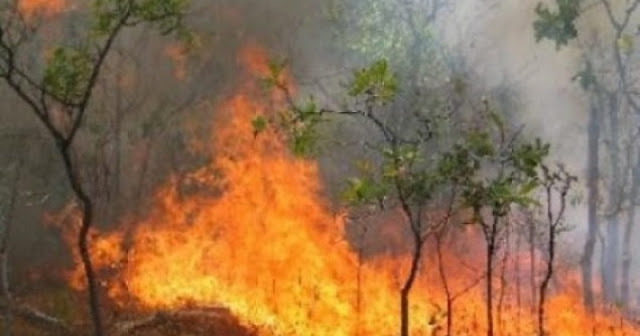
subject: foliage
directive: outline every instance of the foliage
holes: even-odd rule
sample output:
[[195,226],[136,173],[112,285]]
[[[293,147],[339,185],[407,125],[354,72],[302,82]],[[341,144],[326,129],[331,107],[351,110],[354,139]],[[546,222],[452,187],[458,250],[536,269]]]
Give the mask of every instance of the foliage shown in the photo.
[[381,103],[386,103],[393,99],[397,91],[397,82],[394,74],[389,71],[387,60],[379,60],[369,67],[356,71],[350,86],[349,93],[352,96],[359,96],[368,93],[368,96]]
[[[359,1],[333,0],[327,3],[329,17],[335,27],[335,49],[353,59],[357,65],[374,63],[381,59],[387,59],[387,63],[392,67],[403,86],[408,89],[402,91],[408,94],[419,86],[423,89],[428,86],[441,84],[447,76],[448,72],[444,51],[433,32],[433,23],[442,1],[421,1],[420,5],[410,2],[400,2],[387,0]],[[431,5],[439,7],[432,10]],[[427,96],[427,91],[421,90]]]
[[90,79],[92,67],[90,54],[85,47],[78,48],[58,47],[49,59],[45,70],[44,79],[44,85],[47,90],[58,99],[65,102],[79,102],[83,97]]
[[[492,215],[496,217],[504,217],[509,211],[513,204],[527,207],[538,204],[531,195],[539,186],[539,169],[549,153],[550,145],[538,139],[531,142],[518,139],[516,133],[509,142],[503,141],[504,135],[496,136],[499,132],[488,130],[469,132],[468,136],[453,148],[451,152],[445,154],[439,170],[460,187],[462,204],[474,210],[475,215],[480,216],[482,210],[489,209]],[[501,123],[494,123],[500,128]],[[498,118],[494,113],[492,119]]]
[[[512,205],[531,206],[537,204],[530,195],[539,185],[539,169],[549,152],[550,146],[539,139],[530,142],[519,138],[519,133],[509,134],[502,117],[490,108],[487,101],[483,113],[485,122],[463,132],[464,136],[449,148],[441,148],[434,153],[425,149],[431,143],[438,143],[437,133],[432,130],[432,124],[426,120],[424,124],[416,126],[431,133],[432,137],[405,138],[406,132],[392,130],[379,116],[377,108],[394,100],[398,82],[385,61],[377,61],[370,66],[354,72],[352,79],[347,87],[349,95],[354,99],[353,107],[344,111],[336,111],[329,109],[319,109],[313,101],[301,106],[293,102],[288,115],[291,120],[278,125],[293,139],[305,140],[309,138],[301,134],[315,134],[314,129],[323,114],[347,115],[359,118],[364,122],[373,125],[385,139],[382,145],[376,147],[379,159],[375,166],[369,161],[359,161],[361,175],[350,179],[343,194],[344,199],[353,205],[372,204],[381,204],[386,200],[395,200],[410,206],[422,206],[433,200],[444,186],[456,186],[461,189],[460,202],[478,212],[488,207],[494,215],[501,217],[507,213]],[[299,152],[294,141],[293,152]],[[498,172],[490,176],[487,171]],[[452,123],[449,118],[443,123]],[[258,129],[263,126],[260,121]]]
[[[15,18],[22,16],[17,6],[2,7],[0,16],[10,22],[4,22],[0,37],[0,48],[3,54],[0,67],[3,71],[0,75],[9,88],[28,106],[54,140],[70,186],[82,211],[81,224],[77,237],[77,246],[86,276],[90,310],[94,335],[99,336],[104,334],[101,315],[97,280],[93,267],[88,242],[88,235],[94,223],[94,201],[83,182],[76,162],[72,158],[72,145],[77,134],[84,121],[103,66],[119,34],[126,28],[147,24],[159,29],[162,34],[175,33],[178,38],[190,43],[194,41],[190,33],[182,24],[182,18],[185,14],[188,0],[93,0],[92,7],[91,27],[84,31],[77,40],[71,39],[73,43],[55,46],[42,72],[23,69],[24,59],[19,50],[25,42],[38,41],[37,30],[27,25],[14,25]],[[67,124],[61,125],[53,114],[49,104],[54,103],[67,113]],[[47,320],[45,317],[38,315],[38,319]]]
[[[188,0],[94,0],[93,5],[93,23],[89,32],[81,41],[72,46],[60,46],[54,49],[52,56],[48,60],[44,74],[43,83],[47,92],[57,100],[72,105],[79,105],[92,85],[91,81],[95,65],[100,65],[105,48],[109,48],[112,41],[121,28],[145,23],[154,25],[163,34],[175,33],[178,38],[190,46],[194,43],[194,37],[188,29],[182,25],[182,18],[185,14]],[[103,45],[103,49],[93,49],[89,47],[98,43]]]
[[159,29],[162,34],[168,34],[174,32],[184,33],[184,28],[182,24],[182,19],[186,13],[189,4],[188,0],[98,0],[93,1],[94,16],[93,31],[97,36],[105,36],[109,34],[122,23],[130,26],[145,22],[153,24]]
[[578,81],[582,89],[586,91],[590,89],[594,85],[596,84],[597,80],[596,76],[593,72],[592,66],[590,62],[587,62],[584,69],[577,73],[572,79],[572,81]]
[[578,33],[575,22],[579,15],[581,0],[556,0],[557,10],[553,12],[549,7],[542,3],[538,3],[535,9],[537,17],[533,24],[536,41],[548,39],[556,42],[556,49],[567,45],[569,41],[577,37]]

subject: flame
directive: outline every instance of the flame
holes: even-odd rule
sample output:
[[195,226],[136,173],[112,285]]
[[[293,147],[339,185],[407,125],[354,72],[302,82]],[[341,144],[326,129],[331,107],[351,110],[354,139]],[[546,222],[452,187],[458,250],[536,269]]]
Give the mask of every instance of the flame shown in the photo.
[[174,43],[169,45],[165,49],[165,55],[172,61],[174,69],[174,76],[179,80],[183,80],[186,78],[187,74],[186,64],[187,60],[187,50],[185,46],[181,43]]
[[[120,230],[110,234],[91,234],[92,255],[97,268],[117,269],[116,280],[106,283],[112,301],[126,305],[129,298],[145,309],[172,309],[191,304],[225,306],[244,323],[260,327],[262,335],[395,335],[399,327],[399,290],[408,270],[409,260],[406,254],[380,253],[360,263],[356,253],[345,237],[346,214],[333,212],[324,194],[316,162],[292,157],[283,139],[271,129],[255,136],[251,122],[257,114],[268,115],[283,97],[275,96],[263,101],[256,85],[243,84],[236,95],[216,106],[214,125],[208,149],[214,159],[210,166],[197,170],[185,178],[174,176],[156,192],[154,209],[135,226],[128,249],[124,252]],[[475,235],[472,229],[461,235],[465,242],[459,249],[468,253],[448,251],[443,256],[452,293],[467,291],[453,303],[453,335],[483,335],[486,329],[483,285],[470,286],[482,273],[481,244],[468,245]],[[593,327],[611,329],[611,335],[635,334],[639,331],[628,325],[621,327],[616,315],[591,315],[582,310],[577,291],[568,290],[551,297],[547,305],[548,327],[553,335],[580,336],[590,334]],[[443,289],[433,257],[430,251],[422,264],[421,272],[411,296],[411,335],[443,335],[445,315]],[[512,297],[505,299],[496,328],[498,335],[529,335],[535,332],[535,320],[524,309],[517,308]],[[254,44],[242,49],[239,59],[253,75],[266,72],[266,53]],[[399,225],[397,216],[390,215],[380,232],[383,236]],[[73,287],[82,288],[81,272],[69,273]],[[191,183],[196,191],[188,193],[179,188],[180,183]],[[467,262],[478,267],[463,267]],[[282,77],[292,83],[286,72]]]
[[50,16],[57,14],[63,11],[67,6],[67,0],[18,0],[18,11],[24,15],[28,19],[32,18],[37,15]]

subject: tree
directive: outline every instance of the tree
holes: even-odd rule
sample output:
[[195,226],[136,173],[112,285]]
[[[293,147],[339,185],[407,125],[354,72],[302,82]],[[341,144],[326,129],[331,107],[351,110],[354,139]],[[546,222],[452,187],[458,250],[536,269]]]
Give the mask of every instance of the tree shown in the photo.
[[[438,196],[439,188],[444,180],[437,173],[438,162],[424,155],[426,144],[433,140],[432,120],[425,115],[415,115],[422,125],[412,132],[398,128],[382,119],[385,106],[393,100],[397,87],[396,79],[385,60],[379,61],[356,72],[349,86],[349,95],[354,98],[354,105],[343,110],[319,109],[311,102],[301,106],[295,102],[280,74],[281,68],[273,65],[271,76],[267,79],[269,83],[284,92],[290,105],[290,111],[276,124],[283,125],[288,135],[293,151],[299,155],[307,155],[314,139],[316,126],[327,116],[353,116],[376,131],[379,141],[370,145],[376,151],[379,164],[364,163],[363,176],[350,180],[344,196],[351,204],[358,205],[374,204],[383,208],[398,208],[403,216],[403,221],[410,229],[412,240],[411,257],[409,269],[400,289],[400,335],[409,336],[409,296],[418,274],[424,244],[437,224],[428,220],[425,216],[428,207]],[[254,120],[254,127],[258,133],[267,126],[267,121],[261,115]]]
[[[340,116],[353,116],[364,127],[371,127],[377,134],[366,147],[377,151],[373,161],[363,163],[360,176],[350,180],[344,197],[352,205],[375,205],[381,208],[398,208],[411,234],[411,250],[410,265],[400,289],[400,335],[406,336],[410,334],[409,299],[411,290],[418,275],[424,246],[429,236],[448,224],[454,202],[461,201],[464,206],[473,210],[473,220],[480,225],[487,244],[487,303],[488,335],[493,336],[492,271],[494,258],[499,247],[498,240],[508,222],[503,221],[513,205],[529,206],[533,204],[530,194],[537,186],[537,170],[548,153],[549,145],[537,140],[533,142],[522,141],[518,133],[508,134],[501,118],[490,108],[486,100],[484,109],[476,112],[484,117],[472,119],[469,129],[460,130],[460,140],[454,141],[440,133],[453,127],[454,119],[435,110],[412,114],[414,128],[407,129],[386,121],[393,113],[404,113],[391,104],[398,86],[396,78],[385,61],[378,61],[369,67],[356,71],[348,87],[353,102],[341,109],[318,108],[313,101],[300,105],[294,99],[281,75],[282,65],[272,64],[271,73],[265,81],[283,92],[289,104],[289,111],[277,117],[256,116],[253,125],[257,136],[270,124],[280,125],[284,130],[295,154],[307,156],[317,136],[315,129],[319,123]],[[429,218],[428,213],[445,205],[450,210],[440,219]]]
[[151,24],[163,34],[175,34],[186,39],[188,35],[182,24],[182,18],[187,8],[187,2],[180,0],[165,1],[149,0],[96,0],[91,2],[92,17],[90,23],[77,41],[66,41],[65,45],[56,47],[41,71],[33,71],[23,68],[21,57],[25,57],[22,52],[29,41],[34,40],[38,32],[21,14],[16,1],[5,5],[0,13],[0,75],[8,87],[22,100],[41,123],[55,142],[69,183],[82,212],[81,225],[77,239],[77,247],[80,252],[88,285],[89,303],[94,334],[100,336],[103,332],[97,284],[90,256],[87,238],[94,220],[93,203],[80,176],[79,168],[72,157],[72,146],[91,106],[93,94],[104,64],[117,38],[126,28],[143,24]]
[[543,143],[539,138],[532,142],[523,141],[519,137],[519,133],[508,134],[502,121],[487,107],[488,115],[496,128],[470,132],[464,144],[456,147],[451,156],[462,170],[454,170],[454,181],[460,181],[462,203],[472,210],[472,222],[480,226],[486,245],[486,276],[487,336],[494,336],[493,273],[495,256],[501,247],[500,240],[511,224],[506,218],[516,204],[525,208],[535,205],[532,193],[539,185],[538,170],[549,152],[550,145]]
[[[629,278],[631,263],[630,249],[637,194],[637,180],[634,176],[638,153],[630,151],[630,144],[636,141],[637,133],[634,127],[628,127],[639,114],[636,88],[631,69],[640,65],[633,54],[636,27],[631,25],[632,17],[637,13],[640,1],[631,1],[624,4],[605,0],[588,3],[578,0],[556,0],[554,9],[542,4],[536,7],[537,20],[533,23],[537,41],[545,39],[555,41],[557,48],[569,45],[573,40],[583,52],[583,69],[574,77],[589,98],[589,110],[587,136],[588,161],[587,165],[588,209],[588,231],[582,260],[583,298],[585,304],[590,310],[595,306],[592,284],[592,262],[598,229],[599,181],[606,178],[609,185],[606,191],[607,204],[603,216],[607,221],[605,244],[602,269],[603,293],[605,300],[626,305],[629,297]],[[624,239],[622,243],[622,253],[619,252],[621,225],[620,216],[626,212],[627,216]],[[593,35],[588,35],[588,19],[592,22],[602,20],[607,25],[595,27]],[[603,148],[608,156],[600,155]],[[612,36],[602,41],[601,36]],[[622,280],[618,281],[621,267]],[[622,268],[618,261],[622,255]],[[609,165],[603,167],[604,161]],[[617,289],[618,282],[621,287]]]
[[[555,258],[556,244],[558,237],[566,228],[564,221],[564,216],[568,193],[576,178],[568,173],[561,165],[557,171],[553,171],[545,165],[541,166],[542,174],[542,179],[541,183],[544,193],[546,220],[547,243],[546,247],[548,254],[545,273],[539,289],[538,316],[538,335],[543,336],[547,335],[545,328],[545,306],[547,290],[554,271],[554,262]],[[554,210],[554,200],[559,202],[559,208]]]

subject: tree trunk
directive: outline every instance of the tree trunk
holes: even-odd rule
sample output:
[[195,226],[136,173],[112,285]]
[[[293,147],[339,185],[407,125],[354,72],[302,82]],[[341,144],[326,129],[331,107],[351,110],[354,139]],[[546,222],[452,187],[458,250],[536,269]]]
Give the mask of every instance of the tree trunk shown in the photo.
[[494,336],[493,313],[493,290],[492,279],[493,271],[492,273],[493,266],[494,248],[494,242],[492,242],[488,245],[487,252],[487,272],[486,287],[486,291],[487,299],[486,297],[487,312],[486,316],[487,320],[487,336]]
[[496,246],[498,223],[499,219],[494,217],[490,227],[484,229],[486,242],[487,242],[486,263],[487,272],[486,285],[486,296],[487,294],[486,302],[487,336],[494,336],[493,303],[493,264],[497,246]]
[[618,302],[618,295],[617,291],[620,253],[620,239],[619,214],[621,201],[621,186],[620,149],[618,143],[620,140],[620,128],[618,115],[619,111],[617,100],[614,95],[608,98],[610,136],[608,150],[609,148],[611,170],[612,174],[608,192],[610,217],[607,226],[607,230],[605,247],[605,262],[603,272],[604,299],[609,302]]
[[535,242],[536,238],[535,233],[535,228],[533,216],[532,214],[529,214],[530,218],[528,219],[529,229],[529,250],[530,260],[529,281],[531,300],[531,314],[533,315],[535,311],[537,294],[537,288],[535,279],[536,271],[536,257]]
[[[538,336],[544,336],[546,335],[544,322],[545,318],[545,305],[547,290],[548,286],[553,274],[554,269],[553,264],[555,256],[555,245],[556,231],[555,227],[551,224],[549,228],[548,244],[547,248],[549,253],[545,275],[541,283],[540,288],[538,308]],[[550,214],[548,220],[551,222],[553,220]],[[548,207],[552,206],[551,205],[551,200],[549,199]]]
[[22,163],[23,158],[21,157],[15,169],[15,171],[9,192],[9,200],[6,209],[5,208],[6,213],[3,218],[4,224],[0,241],[0,268],[1,272],[0,276],[2,295],[7,303],[4,313],[4,336],[11,336],[12,332],[12,318],[13,318],[10,305],[13,298],[10,291],[9,272],[9,244],[13,221],[15,207],[18,191],[18,185],[21,179]]
[[100,309],[98,288],[88,246],[88,237],[93,221],[93,204],[90,198],[82,186],[79,176],[73,166],[69,150],[64,144],[60,144],[59,149],[63,160],[65,171],[74,193],[80,204],[82,212],[81,225],[77,239],[77,245],[85,273],[88,289],[89,303],[91,318],[94,330],[94,335],[99,336],[103,335],[102,321],[100,313]]
[[623,238],[622,255],[622,270],[621,289],[620,293],[621,297],[621,303],[623,307],[627,307],[629,303],[630,293],[630,271],[632,258],[631,249],[631,237],[633,233],[633,227],[635,224],[636,207],[634,205],[637,199],[640,186],[640,153],[638,153],[637,160],[632,173],[632,182],[629,197],[630,207],[624,234]]
[[452,331],[453,315],[453,299],[447,278],[444,263],[442,252],[442,238],[439,233],[436,237],[436,249],[438,261],[438,268],[441,281],[445,292],[446,300],[446,307],[447,311],[446,320],[446,336],[451,336]]
[[607,232],[604,247],[604,262],[602,271],[604,301],[612,303],[617,302],[618,296],[617,292],[618,280],[618,263],[620,254],[619,223],[617,215],[614,215],[607,224]]
[[500,276],[500,292],[498,298],[497,311],[498,333],[499,335],[503,327],[504,322],[502,313],[503,311],[504,303],[508,288],[508,283],[506,275],[508,262],[510,257],[510,232],[509,228],[507,228],[505,240],[505,245],[504,252],[501,263]]
[[401,298],[400,302],[401,314],[401,329],[400,336],[409,336],[409,298],[410,292],[417,275],[419,264],[421,258],[422,246],[424,242],[419,232],[413,230],[414,248],[409,273],[401,290]]
[[594,300],[592,279],[593,263],[593,257],[595,248],[597,229],[598,181],[599,177],[599,145],[600,129],[597,107],[592,103],[589,116],[587,166],[588,209],[588,230],[581,260],[583,299],[584,306],[590,311],[594,310]]
[[[516,317],[516,335],[520,336],[521,330],[521,308],[522,304],[521,283],[521,273],[520,258],[514,258],[515,265],[514,266],[515,270],[514,270],[516,278],[516,304],[517,308]],[[521,248],[521,241],[522,237],[518,232],[516,239],[516,254],[520,256]]]
[[124,69],[122,58],[121,58],[116,79],[115,115],[113,132],[114,144],[112,155],[113,159],[113,179],[111,183],[111,192],[113,203],[109,210],[109,225],[113,225],[112,221],[115,221],[116,217],[121,215],[122,200],[121,189],[122,146],[122,128],[123,110],[121,81],[122,81],[121,69]]

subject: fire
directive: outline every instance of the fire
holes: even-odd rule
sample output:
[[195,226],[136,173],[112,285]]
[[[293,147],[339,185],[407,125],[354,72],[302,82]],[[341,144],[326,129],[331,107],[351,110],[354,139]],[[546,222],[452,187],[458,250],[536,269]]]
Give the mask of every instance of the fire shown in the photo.
[[49,16],[62,12],[66,8],[67,4],[66,0],[18,0],[18,10],[29,19],[30,18],[36,15],[40,15]]
[[[221,305],[226,307],[244,323],[259,327],[263,335],[396,335],[399,327],[399,289],[403,282],[409,261],[406,255],[379,254],[360,263],[357,254],[345,237],[346,218],[343,213],[334,213],[324,195],[317,164],[313,161],[293,157],[282,138],[271,129],[256,136],[251,121],[258,114],[268,115],[280,97],[271,97],[275,102],[264,102],[255,84],[240,85],[237,94],[217,106],[209,149],[214,160],[211,165],[189,175],[186,180],[205,192],[181,193],[178,183],[185,183],[184,177],[175,176],[157,191],[154,209],[136,225],[126,251],[122,249],[122,233],[92,235],[91,246],[95,264],[99,268],[120,269],[115,281],[107,283],[108,293],[113,301],[125,304],[125,295],[145,309],[172,309],[187,305]],[[411,335],[443,335],[446,312],[442,286],[430,251],[411,296]],[[595,324],[600,328],[620,325],[615,317],[591,316],[582,310],[577,292],[568,291],[552,297],[547,307],[548,325],[553,335],[588,335]],[[482,335],[485,331],[483,281],[478,281],[453,306],[453,335]],[[454,294],[473,283],[474,279],[482,276],[482,259],[478,260],[477,253],[466,257],[449,251],[444,256],[450,286]],[[535,321],[527,314],[528,308],[516,309],[513,298],[506,298],[496,327],[499,335],[530,335],[535,331]],[[252,73],[263,73],[266,68],[266,55],[260,48],[253,45],[242,50],[239,58]],[[73,287],[83,286],[80,270],[70,274]],[[474,270],[460,266],[462,257],[471,260],[478,269]],[[626,326],[627,335],[639,331]],[[623,329],[617,328],[611,334],[621,334]]]
[[184,45],[177,43],[173,43],[165,48],[165,55],[172,61],[174,69],[174,76],[179,80],[184,80],[187,75],[186,63],[187,59],[187,51]]

